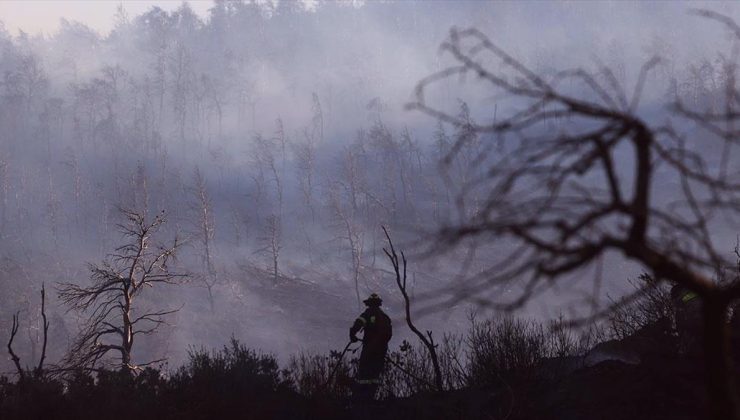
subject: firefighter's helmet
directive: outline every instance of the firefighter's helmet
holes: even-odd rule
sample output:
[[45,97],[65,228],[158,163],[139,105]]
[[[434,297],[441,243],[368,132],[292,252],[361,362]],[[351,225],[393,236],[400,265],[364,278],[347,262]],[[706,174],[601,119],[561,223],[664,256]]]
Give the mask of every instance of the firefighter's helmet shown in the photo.
[[377,294],[376,293],[372,293],[367,299],[362,302],[368,306],[378,306],[382,305],[382,301],[381,297]]

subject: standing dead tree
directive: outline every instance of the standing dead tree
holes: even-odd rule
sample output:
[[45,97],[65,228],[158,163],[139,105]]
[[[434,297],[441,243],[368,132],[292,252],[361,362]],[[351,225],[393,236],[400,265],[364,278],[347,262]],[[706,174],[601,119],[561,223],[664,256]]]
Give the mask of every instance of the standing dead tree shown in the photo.
[[214,218],[212,201],[208,193],[205,179],[197,166],[194,173],[194,184],[192,191],[194,198],[191,209],[194,216],[195,232],[194,236],[198,240],[201,249],[202,273],[198,277],[207,290],[210,308],[213,313],[215,307],[213,289],[218,280],[217,273],[213,260],[213,244],[215,233],[215,218]]
[[[719,268],[732,266],[731,258],[717,250],[715,233],[726,226],[719,216],[735,218],[740,214],[740,172],[731,157],[740,135],[733,125],[740,117],[740,94],[735,83],[737,66],[725,66],[725,110],[718,112],[691,111],[677,97],[658,126],[637,113],[643,89],[659,59],[653,58],[640,69],[633,92],[628,95],[610,69],[602,67],[593,73],[581,68],[563,70],[547,76],[537,74],[475,29],[453,30],[441,49],[452,57],[453,65],[418,82],[414,101],[408,106],[455,126],[492,134],[500,143],[500,149],[475,161],[486,170],[463,186],[457,202],[484,196],[479,211],[459,218],[440,231],[445,250],[462,243],[465,239],[494,240],[508,249],[491,258],[491,266],[452,288],[452,293],[440,306],[467,299],[504,311],[517,309],[552,286],[553,282],[587,270],[595,270],[594,297],[599,294],[601,260],[607,252],[616,252],[642,265],[654,278],[681,285],[697,293],[703,301],[708,392],[714,419],[738,418],[735,387],[727,325],[727,307],[740,296],[740,281],[718,282],[713,276]],[[472,76],[501,101],[494,121],[482,124],[462,120],[435,102],[433,89],[450,78]],[[699,14],[722,23],[740,40],[740,27],[730,18],[702,10]],[[704,129],[695,138],[680,132],[687,118]],[[455,141],[445,159],[452,160],[468,141],[464,136]]]
[[41,308],[43,335],[42,350],[39,362],[36,368],[36,374],[40,376],[43,371],[43,368],[46,356],[48,337],[49,322],[46,315],[45,306],[45,287],[42,283],[42,288],[40,292],[41,296]]
[[0,154],[0,236],[4,236],[7,234],[6,229],[6,224],[8,213],[9,189],[10,191],[9,182],[9,165],[4,154]]
[[329,189],[328,196],[328,200],[337,229],[343,233],[336,238],[341,241],[346,241],[350,248],[352,264],[353,280],[358,308],[361,308],[361,302],[359,286],[359,281],[361,276],[364,247],[364,233],[356,219],[356,211],[351,207],[345,210],[341,197],[341,192],[337,184],[333,184]]
[[405,313],[405,318],[408,326],[420,340],[424,345],[429,353],[435,376],[435,385],[438,391],[444,391],[442,375],[438,356],[436,351],[437,347],[432,336],[432,331],[427,330],[425,335],[413,324],[411,317],[411,305],[406,286],[407,274],[407,260],[402,250],[400,259],[394,247],[389,234],[386,228],[382,227],[389,245],[390,251],[384,247],[383,250],[388,257],[394,269],[396,283],[404,299]]
[[265,255],[268,260],[273,279],[273,284],[277,285],[280,276],[279,261],[280,253],[282,249],[281,238],[281,220],[277,215],[272,214],[266,218],[262,236],[258,238],[262,246],[255,252]]
[[118,353],[121,361],[117,364],[121,369],[132,371],[156,361],[136,365],[132,360],[132,349],[137,336],[154,334],[166,321],[164,317],[178,310],[141,310],[135,303],[144,290],[162,284],[174,284],[186,278],[186,274],[174,272],[169,266],[181,244],[177,237],[168,245],[154,243],[153,238],[166,221],[164,211],[150,221],[141,213],[131,210],[120,209],[126,222],[117,226],[127,241],[107,257],[101,265],[90,264],[92,284],[87,286],[70,283],[64,283],[59,285],[59,297],[69,308],[86,314],[86,321],[64,361],[67,366],[72,368],[93,369],[111,352]]
[[314,195],[316,171],[317,149],[317,140],[309,130],[305,128],[304,133],[305,141],[294,143],[294,151],[296,162],[298,180],[304,200],[304,204],[309,208],[312,221],[315,220]]
[[8,352],[14,364],[19,375],[20,380],[23,381],[25,377],[24,371],[20,363],[20,357],[13,351],[12,345],[19,328],[19,312],[16,312],[13,316],[12,321],[11,334],[7,346]]
[[255,154],[254,158],[257,165],[260,169],[260,173],[266,173],[272,178],[271,180],[275,185],[275,193],[278,209],[277,213],[282,217],[283,205],[283,187],[280,166],[277,161],[274,149],[279,146],[282,154],[283,143],[276,144],[276,142],[284,142],[283,137],[273,138],[267,138],[257,134],[254,139],[255,147]]
[[[45,287],[42,283],[42,287],[40,292],[41,296],[41,308],[43,341],[42,342],[42,351],[37,366],[34,367],[33,374],[36,377],[40,377],[44,371],[44,364],[46,357],[46,353],[48,337],[49,322],[46,315],[45,306]],[[7,346],[8,352],[16,368],[21,382],[25,379],[25,374],[28,369],[23,369],[23,368],[20,362],[20,358],[15,352],[12,347],[20,326],[19,317],[20,313],[16,312],[13,316],[12,320],[11,333]]]

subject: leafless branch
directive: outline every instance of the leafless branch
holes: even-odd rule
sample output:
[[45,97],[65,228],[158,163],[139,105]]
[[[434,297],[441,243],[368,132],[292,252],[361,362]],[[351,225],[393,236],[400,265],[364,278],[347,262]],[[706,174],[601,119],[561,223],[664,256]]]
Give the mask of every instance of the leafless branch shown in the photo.
[[[708,112],[692,109],[679,99],[669,109],[674,117],[696,123],[709,133],[706,141],[722,141],[722,156],[712,155],[711,148],[681,133],[669,117],[657,125],[636,113],[651,71],[661,62],[656,57],[642,65],[630,100],[612,72],[603,65],[595,74],[581,68],[564,70],[548,77],[538,75],[475,28],[461,30],[453,29],[441,48],[453,61],[452,65],[418,81],[413,101],[407,106],[454,126],[495,134],[501,143],[500,152],[481,158],[487,170],[480,176],[469,180],[456,199],[462,209],[465,202],[479,202],[478,210],[440,230],[438,242],[443,249],[452,249],[467,240],[494,240],[518,251],[492,260],[490,270],[483,270],[453,289],[444,305],[464,299],[506,311],[519,308],[560,279],[599,265],[603,255],[615,251],[642,265],[653,278],[680,284],[703,297],[708,335],[707,359],[713,376],[710,384],[716,418],[734,418],[737,413],[732,380],[725,375],[732,363],[722,337],[723,308],[740,296],[739,282],[718,282],[713,277],[718,267],[734,267],[736,262],[718,250],[712,228],[717,214],[740,214],[740,186],[737,182],[738,169],[730,170],[732,148],[740,144],[740,133],[733,124],[740,116],[734,61],[726,62],[725,110]],[[447,112],[431,93],[442,81],[469,74],[498,97],[513,98],[509,113],[482,124]],[[740,40],[740,29],[733,19],[710,11],[694,11],[700,16],[721,22]],[[513,297],[484,293],[513,284],[520,281]],[[463,150],[465,140],[458,139],[444,159],[448,162]],[[678,180],[670,190],[660,191],[657,178]],[[584,87],[574,91],[566,81]],[[659,193],[672,195],[669,200],[658,197]],[[564,123],[550,123],[554,117]]]
[[8,351],[15,366],[21,381],[25,378],[24,371],[20,364],[20,359],[14,351],[12,347],[13,342],[16,335],[18,331],[19,325],[19,312],[13,315],[11,333],[7,346]]
[[435,384],[439,392],[444,391],[442,376],[438,357],[436,349],[437,345],[434,342],[432,331],[427,330],[425,335],[415,326],[411,318],[411,302],[406,288],[407,272],[407,259],[402,251],[400,260],[387,230],[384,226],[382,228],[385,234],[390,250],[383,248],[384,253],[386,254],[391,262],[394,269],[396,283],[404,299],[405,309],[405,316],[407,324],[424,345],[429,353],[435,373]]

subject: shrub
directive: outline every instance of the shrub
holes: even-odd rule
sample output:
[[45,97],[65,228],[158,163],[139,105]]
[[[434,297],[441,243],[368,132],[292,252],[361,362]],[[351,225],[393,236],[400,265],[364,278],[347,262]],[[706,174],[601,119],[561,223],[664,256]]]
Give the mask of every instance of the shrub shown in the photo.
[[607,322],[609,334],[612,338],[621,340],[634,334],[638,331],[653,324],[659,323],[662,319],[675,320],[675,315],[668,285],[662,282],[657,282],[648,275],[642,274],[637,281],[629,280],[635,291],[643,290],[636,299],[628,304],[619,305],[608,315]]
[[291,380],[300,394],[310,397],[328,397],[332,399],[348,398],[351,394],[351,390],[357,366],[357,360],[351,358],[352,353],[348,352],[342,357],[341,352],[331,351],[329,355],[314,355],[306,353],[301,353],[290,358],[288,370]]
[[526,374],[536,368],[542,358],[549,357],[546,334],[541,325],[528,321],[506,317],[501,319],[491,319],[483,321],[471,320],[471,328],[467,336],[470,385],[492,385],[496,379],[498,375],[510,376],[515,373]]
[[194,398],[201,399],[205,396],[211,396],[215,399],[221,399],[233,394],[248,396],[257,396],[280,391],[288,391],[292,389],[290,380],[280,368],[276,359],[273,355],[259,353],[240,344],[236,339],[232,338],[229,344],[219,351],[211,352],[202,349],[189,351],[189,360],[187,364],[176,371],[169,381],[169,388],[178,388],[192,394]]

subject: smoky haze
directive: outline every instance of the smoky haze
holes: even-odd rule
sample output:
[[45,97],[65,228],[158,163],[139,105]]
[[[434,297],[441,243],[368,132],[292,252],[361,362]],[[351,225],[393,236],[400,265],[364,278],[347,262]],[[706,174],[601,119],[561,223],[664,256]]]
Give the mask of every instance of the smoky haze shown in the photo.
[[[706,25],[699,31],[685,31],[702,23],[686,12],[700,3],[553,3],[407,2],[317,3],[308,8],[299,3],[215,2],[205,15],[184,4],[172,12],[153,7],[142,14],[109,16],[113,28],[104,36],[80,22],[62,20],[57,31],[43,36],[0,30],[0,249],[0,331],[9,331],[11,314],[22,310],[23,354],[35,354],[39,335],[38,293],[41,283],[89,282],[87,263],[98,263],[121,244],[119,207],[135,209],[152,217],[164,210],[169,218],[158,239],[165,241],[178,235],[188,240],[177,261],[192,277],[184,285],[158,287],[140,299],[143,307],[179,310],[159,335],[145,337],[133,352],[138,360],[168,357],[174,366],[182,361],[189,346],[219,347],[232,335],[251,345],[283,356],[302,350],[341,348],[363,297],[374,291],[383,295],[402,339],[402,310],[383,251],[383,224],[410,253],[413,292],[436,290],[480,267],[506,243],[485,249],[471,257],[464,249],[423,259],[428,234],[459,215],[454,198],[468,178],[472,156],[460,155],[450,166],[439,165],[449,146],[463,132],[405,108],[419,79],[450,64],[437,50],[451,27],[477,27],[535,70],[545,73],[555,68],[608,65],[624,87],[633,85],[641,64],[656,53],[664,59],[645,91],[644,111],[662,117],[660,107],[674,80],[688,87],[705,62],[711,64],[725,39],[722,28]],[[469,118],[482,120],[508,111],[506,103],[462,79],[435,92],[453,114],[470,112]],[[51,300],[51,358],[61,357],[84,317]],[[570,296],[583,291],[578,284],[555,290],[527,308],[529,316],[548,317],[573,309]],[[624,280],[641,272],[615,256],[607,260],[604,295],[624,292]],[[428,328],[454,330],[465,318],[466,304],[423,318]],[[712,101],[716,91],[682,89],[694,101]],[[738,17],[737,5],[711,2],[704,6]],[[735,235],[726,231],[727,245]]]

